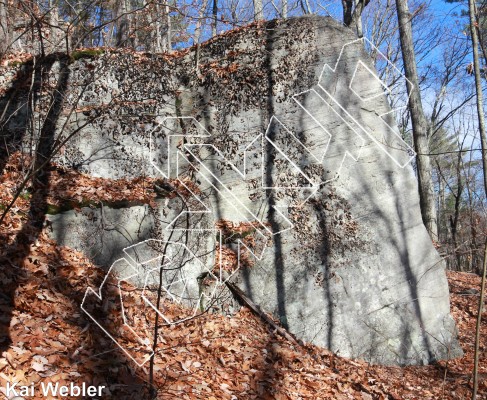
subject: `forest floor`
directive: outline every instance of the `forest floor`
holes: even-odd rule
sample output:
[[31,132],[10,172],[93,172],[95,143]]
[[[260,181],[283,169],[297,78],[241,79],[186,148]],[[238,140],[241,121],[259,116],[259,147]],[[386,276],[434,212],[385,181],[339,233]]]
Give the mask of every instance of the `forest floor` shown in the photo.
[[[208,400],[233,399],[362,399],[469,399],[471,395],[475,323],[479,297],[464,290],[481,287],[479,277],[468,273],[448,272],[452,312],[459,330],[459,339],[464,352],[464,357],[427,366],[403,367],[372,366],[362,361],[341,358],[309,344],[297,346],[279,336],[245,307],[232,318],[207,313],[183,324],[161,329],[154,365],[154,383],[158,390],[158,399],[204,399]],[[38,386],[43,382],[103,385],[107,387],[103,399],[146,399],[149,376],[148,363],[140,367],[115,345],[105,334],[79,307],[87,287],[98,287],[104,278],[104,271],[94,265],[80,253],[66,247],[58,247],[36,223],[37,213],[48,202],[55,205],[58,198],[84,200],[86,196],[103,196],[113,198],[131,193],[149,201],[152,194],[139,190],[144,182],[115,181],[103,189],[99,181],[95,187],[90,178],[77,173],[51,168],[49,187],[32,190],[20,197],[0,228],[0,399],[5,398],[7,382]],[[103,303],[97,315],[104,318],[108,329],[126,349],[142,357],[145,342],[125,328],[116,305]],[[123,288],[126,302],[131,307],[128,316],[131,326],[144,337],[151,339],[154,313],[149,312],[138,291],[126,284]],[[14,156],[5,166],[4,173],[0,178],[0,205],[5,208],[25,171],[27,163]],[[479,399],[487,399],[487,313],[483,313]],[[167,306],[167,313],[178,313],[177,307]],[[108,282],[109,290],[118,291],[115,282]],[[30,399],[47,398],[38,393]]]

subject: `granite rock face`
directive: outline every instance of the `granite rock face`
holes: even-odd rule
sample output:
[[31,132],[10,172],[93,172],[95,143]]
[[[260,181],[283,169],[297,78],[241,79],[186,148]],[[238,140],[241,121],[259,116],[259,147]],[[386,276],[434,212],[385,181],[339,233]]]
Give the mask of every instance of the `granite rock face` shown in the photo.
[[[161,201],[157,211],[141,206],[115,210],[96,210],[96,220],[107,217],[110,227],[97,225],[85,215],[72,212],[50,217],[57,241],[79,248],[105,267],[124,255],[122,249],[151,238],[167,241],[171,226],[201,233],[199,238],[188,245],[204,254],[203,268],[192,260],[188,263],[199,270],[188,275],[194,282],[205,268],[211,272],[226,251],[241,256],[222,268],[261,308],[274,314],[288,330],[301,339],[327,348],[342,356],[361,358],[381,364],[421,364],[462,354],[456,340],[456,328],[449,309],[449,294],[444,265],[431,242],[421,220],[416,181],[410,162],[414,153],[400,137],[387,98],[362,41],[355,38],[352,32],[328,18],[310,17],[258,24],[214,38],[204,45],[173,58],[154,55],[136,56],[130,53],[107,53],[95,59],[77,61],[70,66],[71,98],[81,95],[77,113],[64,115],[58,123],[80,128],[94,113],[98,115],[71,140],[57,161],[103,178],[162,176],[188,183],[187,206],[181,214],[174,200]],[[74,226],[86,234],[87,240],[80,234],[60,234],[74,231]],[[125,234],[109,232],[117,224]],[[193,281],[188,290],[199,290]]]

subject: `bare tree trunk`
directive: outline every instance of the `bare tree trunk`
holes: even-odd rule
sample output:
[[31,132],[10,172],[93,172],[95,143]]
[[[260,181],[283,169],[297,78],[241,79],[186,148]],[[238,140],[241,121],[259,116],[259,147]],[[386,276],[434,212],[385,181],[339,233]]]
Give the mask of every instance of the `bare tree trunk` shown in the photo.
[[455,195],[454,216],[450,215],[450,224],[452,239],[453,250],[453,254],[455,257],[455,262],[456,266],[455,270],[464,271],[461,265],[460,252],[458,246],[458,240],[457,236],[458,226],[459,211],[460,201],[460,197]]
[[5,53],[11,44],[11,35],[10,24],[8,18],[8,9],[7,0],[0,0],[0,59]]
[[153,47],[154,51],[159,53],[163,51],[162,44],[161,35],[162,33],[160,15],[161,17],[161,10],[160,5],[157,1],[154,6],[154,13],[153,13],[151,18],[154,24],[154,28]]
[[355,7],[352,19],[352,25],[356,26],[357,37],[361,38],[363,37],[362,16],[363,10],[368,3],[368,1],[362,0],[356,0],[355,5]]
[[286,19],[288,15],[288,1],[286,0],[282,0],[282,9],[281,14],[283,19]]
[[351,27],[355,27],[358,38],[363,38],[362,16],[363,10],[368,4],[370,0],[342,0],[343,16],[343,22],[345,26]]
[[[478,375],[479,353],[480,334],[481,322],[482,311],[484,306],[485,288],[487,267],[487,238],[484,247],[484,252],[482,270],[481,288],[480,293],[479,303],[477,315],[476,328],[475,343],[474,362],[473,381],[473,385],[472,400],[476,400],[478,388]],[[486,172],[487,172],[484,168],[484,176]],[[469,0],[469,2],[473,0]]]
[[[446,227],[445,216],[445,209],[446,211],[445,202],[446,204],[445,197],[445,185],[441,176],[440,176],[438,180],[438,187],[439,185],[438,194],[438,198],[437,221],[437,236],[440,243],[446,242],[447,234],[447,229],[443,230],[444,227]],[[438,170],[441,171],[438,161],[436,161]]]
[[[72,36],[71,41],[71,49],[73,50],[80,46],[83,46],[85,43],[85,21],[86,17],[83,14],[83,8],[81,2],[76,2],[75,11],[74,15],[71,17],[74,22],[74,27]],[[112,45],[113,32],[115,27],[115,23],[113,23],[111,29],[111,34],[109,40]],[[104,45],[108,45],[106,42]],[[107,40],[107,38],[104,39]]]
[[466,178],[466,186],[468,198],[469,211],[470,233],[471,237],[470,244],[470,249],[469,272],[472,272],[474,269],[474,265],[480,264],[478,254],[478,250],[479,248],[477,239],[476,218],[474,212],[473,196],[472,191],[470,187],[471,183]]
[[[455,199],[454,212],[453,222],[454,230],[452,227],[452,236],[454,247],[454,252],[458,269],[463,272],[464,268],[461,261],[461,253],[458,244],[458,231],[460,212],[461,203],[463,190],[464,189],[462,179],[461,172],[462,164],[462,153],[458,151],[457,156],[456,174],[457,184],[457,190],[455,196],[454,194]],[[461,148],[463,150],[463,142]]]
[[59,51],[59,43],[61,39],[60,37],[59,16],[57,1],[55,0],[50,0],[48,5],[49,9],[49,25],[50,35],[49,42],[51,43],[51,47],[50,52]]
[[125,0],[118,0],[117,14],[117,18],[118,18],[116,26],[116,38],[115,47],[125,47],[128,45],[129,33],[129,23],[127,1]]
[[417,154],[416,160],[417,168],[420,205],[423,222],[431,238],[435,240],[437,233],[436,209],[429,153],[428,132],[428,128],[422,105],[421,96],[419,88],[412,34],[411,15],[408,7],[407,0],[396,0],[396,4],[398,19],[401,48],[406,78],[408,79],[407,89],[409,96],[409,110],[411,117],[415,150]]
[[207,6],[208,4],[208,0],[203,0],[203,2],[199,10],[198,11],[198,18],[196,22],[194,41],[196,44],[197,48],[195,54],[195,68],[197,75],[199,72],[199,67],[200,47],[201,29],[205,15]]
[[469,0],[470,27],[473,51],[473,58],[476,94],[476,100],[478,119],[478,126],[480,135],[482,154],[483,181],[484,185],[485,194],[487,197],[487,144],[485,122],[483,104],[482,81],[480,66],[479,48],[478,29],[477,31],[478,24],[476,20],[474,9],[476,8],[473,0]]
[[166,1],[165,7],[166,23],[166,34],[167,50],[169,53],[172,49],[172,26],[169,5]]
[[212,35],[213,37],[217,35],[217,22],[218,4],[218,0],[213,0],[212,21]]
[[353,4],[353,0],[342,0],[343,18],[343,22],[345,26],[350,26],[352,21]]
[[[486,137],[484,113],[483,106],[482,79],[480,70],[479,51],[479,41],[477,28],[478,24],[475,12],[475,5],[474,0],[469,0],[469,7],[470,29],[472,44],[473,59],[476,94],[476,102],[478,118],[478,124],[480,135],[482,154],[483,179],[485,196],[487,197],[487,141]],[[478,370],[479,354],[480,332],[482,311],[484,304],[484,300],[487,266],[487,239],[484,248],[482,271],[482,279],[479,303],[476,326],[475,347],[473,379],[473,387],[472,400],[476,399],[478,388]]]
[[300,0],[301,7],[303,11],[304,15],[305,13],[306,15],[311,13],[310,5],[308,0]]
[[199,10],[198,11],[198,18],[196,22],[195,31],[194,41],[197,45],[200,41],[201,35],[201,29],[203,22],[204,17],[205,19],[205,14],[208,3],[208,0],[203,0],[202,4]]
[[254,21],[259,21],[264,19],[263,10],[263,5],[262,0],[253,0],[254,12]]

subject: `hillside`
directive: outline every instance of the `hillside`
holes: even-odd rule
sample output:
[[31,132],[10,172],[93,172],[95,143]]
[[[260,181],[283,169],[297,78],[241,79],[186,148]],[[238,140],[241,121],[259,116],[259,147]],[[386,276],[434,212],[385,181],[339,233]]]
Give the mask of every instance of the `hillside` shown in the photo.
[[[213,305],[227,315],[239,310],[225,283],[228,279],[257,305],[277,319],[296,338],[345,356],[384,365],[421,365],[461,355],[450,310],[445,264],[435,249],[422,220],[419,194],[413,167],[414,151],[401,132],[394,115],[402,110],[387,100],[390,92],[378,78],[369,43],[333,19],[317,16],[259,22],[219,35],[202,44],[177,53],[158,54],[106,48],[76,50],[69,54],[55,54],[6,66],[0,105],[4,107],[2,131],[6,153],[35,154],[33,186],[21,196],[44,205],[27,213],[39,233],[42,224],[49,225],[48,233],[60,245],[77,249],[97,265],[144,290],[161,284],[164,299],[183,301],[189,309],[171,318],[159,308],[160,316],[172,324]],[[43,171],[43,159],[52,160],[68,170],[62,173]],[[36,235],[22,230],[17,241],[35,242]],[[73,169],[90,175],[83,178],[86,190],[72,176]],[[100,190],[104,179],[115,183],[104,195]],[[57,185],[57,198],[46,192],[48,186]],[[163,268],[154,262],[159,256],[170,264]],[[69,191],[75,192],[75,202],[64,198]],[[397,84],[406,85],[405,75],[398,75]],[[143,333],[139,340],[150,343],[150,335]],[[93,315],[93,320],[103,325],[104,318]],[[0,153],[0,168],[6,162],[4,154]],[[86,300],[97,302],[95,291]]]
[[[276,334],[245,307],[232,318],[209,313],[182,324],[161,330],[155,369],[155,381],[160,399],[363,399],[468,399],[471,388],[474,328],[478,297],[467,290],[479,287],[479,277],[469,274],[449,272],[448,277],[451,294],[452,313],[459,329],[459,340],[465,354],[461,359],[442,361],[430,366],[400,367],[372,366],[362,361],[345,359],[308,344],[295,346]],[[85,382],[105,386],[109,389],[102,398],[111,399],[144,399],[147,392],[148,367],[137,368],[79,308],[86,286],[98,287],[105,273],[79,253],[65,247],[59,247],[34,225],[23,226],[29,214],[45,206],[36,202],[36,193],[26,192],[0,229],[0,280],[2,287],[0,299],[0,332],[3,338],[7,331],[12,343],[0,343],[3,352],[0,361],[0,389],[4,393],[7,381],[25,384]],[[140,182],[98,180],[96,195],[92,189],[90,178],[79,173],[53,166],[48,169],[51,179],[45,198],[52,204],[60,197],[75,204],[82,198],[114,199],[127,188],[142,201],[150,201],[151,191]],[[11,157],[0,180],[0,205],[8,203],[28,161],[17,154]],[[154,315],[148,312],[137,291],[128,284],[121,289],[133,300],[130,318],[139,330],[151,330]],[[116,309],[107,304],[103,310],[113,329],[128,347],[136,349],[140,346],[123,327]],[[480,398],[487,398],[487,357],[486,350],[487,324],[484,313],[480,361],[481,369]],[[174,307],[169,312],[177,313],[178,309]]]

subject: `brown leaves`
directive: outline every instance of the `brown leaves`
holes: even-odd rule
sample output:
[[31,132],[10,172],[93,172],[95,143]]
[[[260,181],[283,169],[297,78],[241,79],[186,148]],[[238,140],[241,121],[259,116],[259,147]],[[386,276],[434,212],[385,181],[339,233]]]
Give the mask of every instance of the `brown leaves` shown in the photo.
[[[160,179],[145,177],[140,177],[133,179],[121,179],[115,180],[92,177],[77,171],[62,168],[52,164],[49,168],[49,186],[46,200],[48,213],[55,213],[72,209],[78,209],[82,207],[99,207],[101,202],[110,206],[124,206],[146,204],[155,207],[155,200],[159,193],[154,189],[162,183]],[[15,153],[9,159],[5,168],[5,172],[0,178],[0,212],[11,202],[20,182],[24,179],[32,160],[28,157]],[[20,229],[34,197],[35,193],[30,193],[28,186],[20,195],[6,221],[4,226],[0,227],[0,234],[15,231]],[[186,178],[181,181],[176,179],[167,181],[176,191],[165,195],[170,198],[176,197],[176,192],[185,199],[199,193],[199,188],[190,179]]]
[[[234,73],[239,69],[239,64],[235,63],[228,64],[223,66],[218,62],[214,62],[207,64],[201,64],[200,69],[202,75],[212,74],[219,79],[225,78]],[[223,81],[224,83],[227,81]]]
[[101,201],[112,203],[124,201],[130,203],[140,203],[149,204],[155,197],[153,186],[155,180],[148,178],[144,179],[142,178],[130,180],[126,179],[112,180],[90,177],[79,172],[62,169],[54,169],[51,174],[50,181],[50,194],[48,199],[48,203],[60,207],[69,203],[79,206],[90,203],[95,204]]
[[21,51],[16,51],[14,52],[9,52],[3,55],[2,59],[0,60],[0,64],[2,67],[6,67],[19,64],[24,63],[32,59],[32,54]]
[[227,271],[235,271],[238,266],[238,256],[236,251],[230,248],[230,244],[234,244],[239,241],[244,245],[240,247],[240,262],[242,267],[252,267],[254,264],[254,257],[249,249],[256,251],[266,245],[269,245],[271,241],[270,231],[265,229],[263,225],[257,221],[249,222],[243,222],[235,223],[231,221],[222,219],[215,222],[215,228],[220,231],[222,246],[217,246],[215,261],[215,268],[221,267]]
[[[231,318],[215,314],[206,314],[178,325],[161,329],[155,364],[155,381],[160,399],[360,399],[464,399],[470,396],[474,328],[478,297],[470,288],[479,288],[479,278],[475,275],[449,272],[452,312],[458,324],[460,340],[465,352],[464,358],[429,366],[404,368],[371,366],[364,362],[343,359],[315,346],[297,347],[277,336],[260,320],[244,308]],[[130,399],[141,398],[147,379],[147,369],[136,367],[80,309],[80,303],[87,287],[98,287],[106,274],[75,250],[58,247],[43,234],[28,248],[29,254],[23,258],[2,259],[0,271],[0,293],[14,293],[13,309],[9,318],[10,299],[0,295],[0,332],[8,331],[13,343],[0,356],[0,388],[5,388],[7,382],[31,383],[50,382],[68,383],[95,382],[109,387],[108,398]],[[108,181],[53,167],[49,199],[54,204],[72,201],[78,204],[88,201],[151,201],[154,197],[152,180],[145,179]],[[155,314],[142,299],[138,290],[126,283],[122,287],[131,326],[145,338],[152,338]],[[10,160],[4,176],[0,177],[0,200],[3,204],[10,199],[18,181],[23,175],[30,161],[18,155]],[[0,228],[0,233],[5,240],[0,243],[0,254],[8,244],[15,243],[16,233],[25,221],[30,199],[26,196],[18,201],[6,224]],[[139,351],[144,343],[123,326],[118,307],[107,303],[105,322],[127,348]],[[221,220],[216,225],[222,232],[224,244],[251,237],[258,226],[254,223],[237,223]],[[486,349],[487,325],[484,321],[482,329],[481,374],[487,374]],[[226,247],[223,252],[224,262],[229,269],[235,268],[236,256],[234,251]],[[178,305],[166,303],[164,312],[171,318],[184,312]],[[182,196],[188,190],[181,184],[173,183]],[[486,396],[485,379],[480,384],[480,396]],[[115,282],[109,281],[109,290],[117,292]]]
[[[468,391],[467,380],[462,378],[470,371],[469,359],[449,361],[447,376],[452,380],[443,381],[444,374],[434,366],[406,368],[382,367],[370,366],[363,362],[332,357],[330,353],[312,346],[298,348],[272,334],[264,324],[246,309],[242,309],[231,319],[218,315],[205,315],[177,326],[162,328],[156,359],[156,383],[159,387],[159,399],[173,398],[178,392],[178,398],[195,399],[327,399],[413,399],[466,398]],[[111,391],[117,391],[119,398],[131,398],[127,391],[144,371],[135,367],[129,360],[108,354],[87,358],[90,349],[98,341],[104,341],[105,350],[119,352],[95,327],[84,328],[78,304],[61,293],[55,282],[63,278],[81,293],[86,286],[103,277],[103,272],[94,267],[77,252],[67,249],[56,249],[52,243],[42,240],[29,257],[30,261],[24,267],[29,280],[18,290],[16,304],[28,303],[23,312],[15,311],[10,330],[14,343],[0,358],[0,387],[7,382],[71,382],[95,380],[100,371]],[[155,314],[150,314],[135,290],[128,284],[123,284],[124,293],[131,295],[128,312],[138,332],[151,332]],[[457,273],[450,276],[455,291],[477,284],[473,276]],[[37,274],[38,264],[47,261],[58,272],[49,279]],[[473,297],[454,295],[453,302],[455,316],[461,315],[457,305],[468,308]],[[166,308],[168,315],[180,313],[177,306],[167,303]],[[109,318],[115,332],[121,326],[119,318]],[[124,340],[133,340],[132,346],[138,346],[136,339],[123,334]],[[471,332],[463,332],[466,322],[460,322],[461,333],[467,337]],[[462,321],[473,323],[473,318],[462,314]]]

